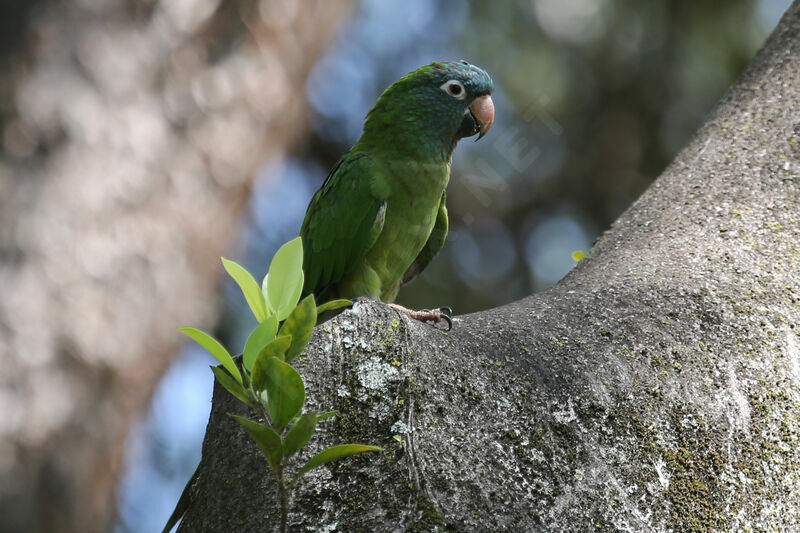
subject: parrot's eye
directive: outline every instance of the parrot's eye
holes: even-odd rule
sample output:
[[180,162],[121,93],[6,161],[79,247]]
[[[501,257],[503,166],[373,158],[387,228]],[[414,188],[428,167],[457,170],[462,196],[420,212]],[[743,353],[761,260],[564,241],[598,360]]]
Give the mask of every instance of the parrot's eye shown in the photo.
[[462,83],[457,80],[450,80],[439,86],[442,90],[451,96],[461,100],[465,99],[466,92]]

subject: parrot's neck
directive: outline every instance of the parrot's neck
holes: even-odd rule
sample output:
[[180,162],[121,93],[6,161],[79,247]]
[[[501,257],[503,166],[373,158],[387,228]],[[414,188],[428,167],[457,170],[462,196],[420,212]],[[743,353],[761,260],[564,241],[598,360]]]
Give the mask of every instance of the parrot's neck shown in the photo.
[[395,159],[411,159],[422,162],[449,164],[455,147],[455,141],[442,139],[432,135],[424,135],[415,130],[407,131],[402,128],[396,128],[379,135],[370,131],[365,128],[364,133],[354,147],[353,151],[363,151],[376,155],[389,157]]
[[412,159],[423,162],[449,164],[458,139],[455,134],[458,124],[447,124],[448,120],[437,114],[417,112],[407,103],[401,106],[379,101],[370,112],[365,122],[363,134],[354,147],[354,151],[363,151],[397,159]]

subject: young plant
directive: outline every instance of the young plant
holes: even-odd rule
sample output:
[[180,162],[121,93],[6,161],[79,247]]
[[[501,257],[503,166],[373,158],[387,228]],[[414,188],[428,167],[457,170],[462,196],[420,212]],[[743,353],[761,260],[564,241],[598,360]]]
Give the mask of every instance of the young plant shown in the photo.
[[335,411],[301,413],[305,400],[305,387],[301,376],[290,364],[306,347],[320,313],[350,305],[350,300],[335,300],[318,306],[312,294],[300,301],[304,281],[302,243],[299,237],[282,245],[274,256],[261,287],[246,269],[233,261],[222,258],[224,268],[239,286],[258,323],[244,345],[241,367],[237,365],[229,352],[213,337],[195,328],[179,329],[206,349],[221,363],[222,367],[212,367],[216,380],[237,399],[251,407],[263,422],[234,415],[230,415],[242,426],[258,445],[274,475],[279,491],[281,515],[281,533],[287,531],[289,492],[308,471],[331,461],[365,451],[377,451],[380,447],[358,444],[344,444],[328,447],[312,457],[289,478],[286,474],[290,459],[303,448],[315,432],[317,423],[336,414]]

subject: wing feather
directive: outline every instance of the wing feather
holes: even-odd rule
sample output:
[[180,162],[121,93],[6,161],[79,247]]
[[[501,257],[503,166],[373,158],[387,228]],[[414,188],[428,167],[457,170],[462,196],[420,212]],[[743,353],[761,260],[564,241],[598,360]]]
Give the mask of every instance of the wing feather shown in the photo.
[[381,180],[369,155],[362,153],[351,153],[343,157],[334,167],[310,203],[300,232],[304,245],[305,294],[313,293],[318,296],[328,287],[341,281],[352,269],[356,267],[376,241],[382,231],[388,188],[375,184]]

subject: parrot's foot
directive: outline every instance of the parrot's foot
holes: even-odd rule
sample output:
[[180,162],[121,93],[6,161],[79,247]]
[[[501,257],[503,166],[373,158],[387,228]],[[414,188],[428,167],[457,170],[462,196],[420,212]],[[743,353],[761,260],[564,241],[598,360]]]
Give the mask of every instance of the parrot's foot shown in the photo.
[[407,315],[411,318],[423,322],[437,324],[444,321],[447,325],[447,327],[444,331],[450,331],[452,328],[452,309],[448,307],[443,307],[435,309],[412,310],[397,304],[391,303],[388,305]]

